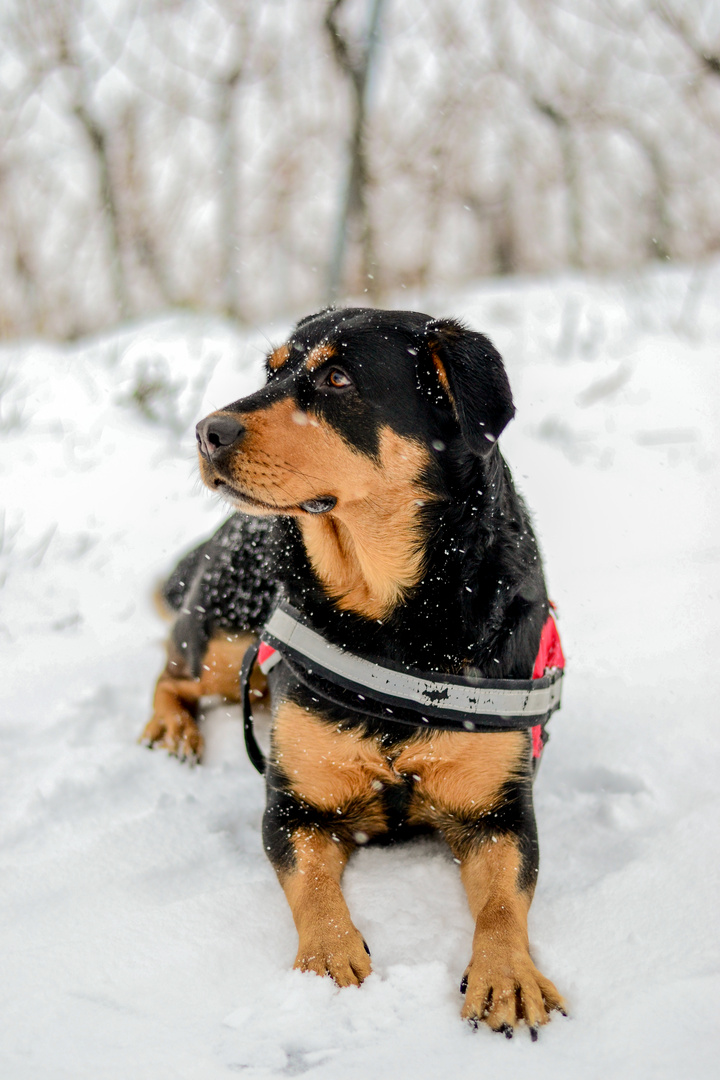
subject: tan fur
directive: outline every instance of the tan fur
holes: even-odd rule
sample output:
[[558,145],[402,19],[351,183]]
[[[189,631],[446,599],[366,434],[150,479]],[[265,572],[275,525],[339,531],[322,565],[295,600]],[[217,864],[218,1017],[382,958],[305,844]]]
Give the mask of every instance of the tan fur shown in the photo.
[[326,362],[336,356],[336,351],[334,347],[328,344],[321,344],[316,346],[309,352],[305,366],[308,371],[316,370]]
[[[384,618],[422,577],[423,554],[419,528],[419,508],[430,497],[421,484],[421,474],[432,462],[426,448],[385,428],[381,431],[379,462],[352,449],[331,426],[311,414],[301,413],[292,399],[284,399],[263,410],[241,415],[246,431],[241,450],[232,457],[232,480],[238,489],[269,508],[277,507],[297,515],[310,562],[329,594],[343,608],[370,618]],[[314,517],[303,514],[299,504],[322,495],[333,495],[338,501],[331,514]],[[215,475],[212,465],[201,458],[201,471],[208,486],[213,487]]]
[[362,738],[357,728],[341,731],[291,703],[283,703],[277,711],[273,729],[272,754],[274,761],[288,778],[294,793],[303,801],[323,810],[352,811],[354,824],[370,837],[386,831],[385,816],[377,794],[385,784],[397,782],[398,778],[374,740]]
[[290,349],[288,344],[284,344],[273,351],[268,358],[268,365],[273,370],[277,370],[285,364],[290,354]]
[[[176,655],[169,649],[168,662],[156,685],[153,703],[153,714],[139,739],[151,746],[163,748],[181,757],[200,759],[205,745],[196,720],[197,706],[200,698],[220,695],[230,701],[239,701],[239,672],[245,652],[254,640],[252,635],[220,632],[211,641],[205,654],[200,679],[190,678],[183,658]],[[262,695],[265,684],[261,674],[255,676],[250,685]]]
[[500,835],[490,838],[462,860],[461,873],[472,914],[476,921],[471,961],[466,972],[467,987],[462,1017],[474,1020],[484,1019],[495,1031],[506,1025],[513,1027],[522,1019],[531,1027],[547,1023],[551,1009],[564,1009],[564,1003],[555,986],[537,970],[530,957],[527,928],[527,915],[534,888],[521,892],[517,886],[521,856],[515,839]]
[[340,729],[287,701],[278,707],[273,732],[273,759],[291,783],[292,790],[302,801],[320,809],[345,812],[352,809],[353,820],[369,837],[385,831],[386,823],[379,795],[383,788],[413,779],[408,815],[409,823],[452,829],[453,821],[463,822],[490,812],[497,806],[503,785],[519,771],[528,748],[522,732],[494,733],[439,732],[410,734],[405,742],[388,751],[374,738],[363,736],[360,728]]
[[235,634],[221,631],[211,640],[203,660],[200,680],[201,696],[210,696],[219,695],[231,701],[239,701],[239,673],[245,653],[255,640],[252,634]]
[[150,746],[166,749],[171,753],[182,758],[197,759],[201,757],[204,744],[194,714],[199,695],[196,690],[200,680],[181,680],[164,673],[157,682],[153,703],[153,714],[143,730],[140,740]]
[[[300,513],[299,504],[306,500],[330,493],[338,478],[344,480],[350,466],[361,456],[352,451],[330,426],[301,411],[294,400],[285,398],[263,409],[245,414],[238,414],[246,430],[241,447],[231,458],[231,481],[243,492],[272,508],[277,507]],[[212,464],[201,458],[200,462],[203,479],[212,488],[216,474]],[[357,496],[356,488],[352,487],[350,494]]]
[[422,543],[419,534],[419,510],[428,497],[418,478],[428,462],[427,451],[419,445],[386,429],[381,434],[379,467],[366,458],[362,461],[369,494],[357,499],[340,499],[333,514],[320,517],[304,517],[299,522],[308,556],[315,572],[340,609],[351,611],[372,619],[384,618],[402,601],[422,577],[424,566]]
[[394,771],[417,777],[409,818],[411,823],[427,823],[440,828],[452,827],[453,820],[460,822],[489,813],[498,806],[503,785],[519,772],[528,752],[526,737],[522,732],[437,732],[430,736],[424,736],[417,742],[410,742],[393,762]]
[[437,372],[439,381],[454,408],[455,404],[453,395],[451,391],[449,382],[444,364],[434,351],[431,354],[434,366]]
[[312,971],[320,975],[330,975],[339,986],[359,985],[371,971],[370,958],[365,949],[362,937],[352,921],[340,887],[340,881],[347,855],[332,837],[313,829],[305,828],[296,831],[293,837],[295,864],[293,871],[280,875],[280,880],[291,908],[299,938],[299,947],[294,966],[304,971]]

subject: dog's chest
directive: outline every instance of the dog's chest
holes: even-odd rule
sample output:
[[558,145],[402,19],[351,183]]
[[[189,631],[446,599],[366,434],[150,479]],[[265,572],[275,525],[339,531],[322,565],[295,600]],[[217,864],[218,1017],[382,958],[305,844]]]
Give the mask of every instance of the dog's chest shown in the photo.
[[365,819],[370,836],[390,831],[403,824],[442,827],[450,818],[469,818],[493,808],[508,778],[520,767],[523,755],[527,755],[527,740],[524,732],[463,732],[423,731],[391,744],[382,735],[366,736],[359,728],[333,724],[296,706],[289,705],[279,710],[272,739],[275,764],[286,777],[294,794],[304,802],[341,817],[350,813],[361,825]]

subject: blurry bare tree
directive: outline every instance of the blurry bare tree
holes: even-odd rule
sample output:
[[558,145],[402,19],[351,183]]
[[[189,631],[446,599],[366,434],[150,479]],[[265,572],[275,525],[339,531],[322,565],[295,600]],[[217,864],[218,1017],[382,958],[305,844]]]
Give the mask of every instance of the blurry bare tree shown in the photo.
[[483,274],[541,271],[568,266],[614,268],[656,258],[697,258],[720,247],[720,8],[712,0],[482,0],[228,0],[5,0],[0,18],[0,333],[70,336],[164,308],[182,306],[223,312],[252,322],[322,304],[330,294],[381,300],[402,286],[450,285]]
[[353,49],[339,26],[338,15],[346,0],[330,0],[325,22],[335,56],[351,87],[353,106],[352,129],[348,154],[346,185],[340,203],[327,283],[327,298],[334,303],[341,291],[351,224],[356,223],[362,260],[361,274],[371,298],[374,302],[380,294],[368,195],[369,170],[368,165],[368,141],[367,134],[368,94],[378,42],[380,21],[384,0],[370,0],[370,20],[365,39],[359,48]]

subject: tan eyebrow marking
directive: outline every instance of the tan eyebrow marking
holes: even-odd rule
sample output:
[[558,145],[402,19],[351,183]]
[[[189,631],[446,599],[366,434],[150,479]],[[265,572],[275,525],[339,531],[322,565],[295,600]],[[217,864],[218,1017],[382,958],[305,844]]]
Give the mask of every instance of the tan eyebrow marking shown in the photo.
[[268,358],[268,364],[272,370],[278,370],[287,360],[290,353],[290,348],[288,344],[284,344],[273,351]]
[[308,355],[305,367],[309,371],[315,370],[328,360],[332,359],[336,355],[336,351],[334,347],[328,344],[321,344],[314,347]]

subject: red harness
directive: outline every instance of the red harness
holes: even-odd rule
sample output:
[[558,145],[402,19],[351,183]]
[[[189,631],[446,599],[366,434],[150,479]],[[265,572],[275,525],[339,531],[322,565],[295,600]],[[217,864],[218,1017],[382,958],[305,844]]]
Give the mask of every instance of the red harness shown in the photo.
[[[554,617],[550,613],[543,627],[538,652],[533,669],[532,678],[537,679],[543,677],[547,669],[554,668],[565,669],[565,659]],[[533,758],[537,759],[541,756],[544,744],[542,725],[537,725],[531,728],[532,738]]]

